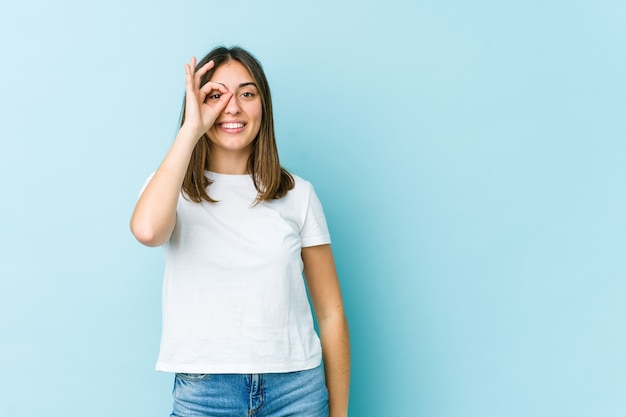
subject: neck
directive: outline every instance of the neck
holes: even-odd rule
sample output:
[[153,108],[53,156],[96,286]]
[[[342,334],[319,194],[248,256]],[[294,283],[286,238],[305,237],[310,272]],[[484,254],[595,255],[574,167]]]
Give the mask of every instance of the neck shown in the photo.
[[212,148],[210,164],[210,170],[215,173],[234,175],[239,175],[248,174],[248,162],[251,152],[252,151],[244,152],[227,152]]

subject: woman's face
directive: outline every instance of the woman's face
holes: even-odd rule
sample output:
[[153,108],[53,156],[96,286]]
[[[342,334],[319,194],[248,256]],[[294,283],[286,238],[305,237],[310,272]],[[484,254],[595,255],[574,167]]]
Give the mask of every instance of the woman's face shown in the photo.
[[[252,143],[257,136],[261,125],[262,115],[262,104],[258,89],[250,73],[240,62],[232,60],[219,66],[212,75],[210,81],[224,85],[233,95],[212,127],[208,130],[207,134],[212,143],[213,154],[217,156],[224,152],[234,152],[249,155],[253,147]],[[206,99],[207,103],[219,99],[219,95],[214,90]]]

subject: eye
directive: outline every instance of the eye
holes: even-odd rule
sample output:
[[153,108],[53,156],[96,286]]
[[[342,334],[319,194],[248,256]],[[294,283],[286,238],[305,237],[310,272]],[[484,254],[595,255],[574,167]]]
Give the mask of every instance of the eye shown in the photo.
[[218,99],[222,96],[221,95],[220,93],[216,93],[214,94],[209,95],[205,98],[208,100],[220,100]]
[[252,98],[256,95],[252,92],[248,92],[250,91],[242,93],[242,97],[245,98]]

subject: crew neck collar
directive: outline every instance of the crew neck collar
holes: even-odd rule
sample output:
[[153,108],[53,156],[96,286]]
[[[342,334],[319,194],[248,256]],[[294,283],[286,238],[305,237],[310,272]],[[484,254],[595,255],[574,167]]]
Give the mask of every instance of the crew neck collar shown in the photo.
[[249,183],[252,179],[251,174],[226,174],[218,173],[210,171],[204,171],[207,178],[213,182],[219,182],[237,184],[244,184]]

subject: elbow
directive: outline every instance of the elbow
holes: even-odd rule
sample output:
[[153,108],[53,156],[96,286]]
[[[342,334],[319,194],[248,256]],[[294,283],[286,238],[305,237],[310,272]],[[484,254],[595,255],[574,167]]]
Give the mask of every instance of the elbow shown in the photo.
[[155,247],[160,246],[166,242],[168,238],[163,238],[162,234],[159,234],[158,231],[149,225],[141,224],[137,221],[131,220],[130,228],[132,233],[137,240],[137,241],[146,246],[151,247]]

